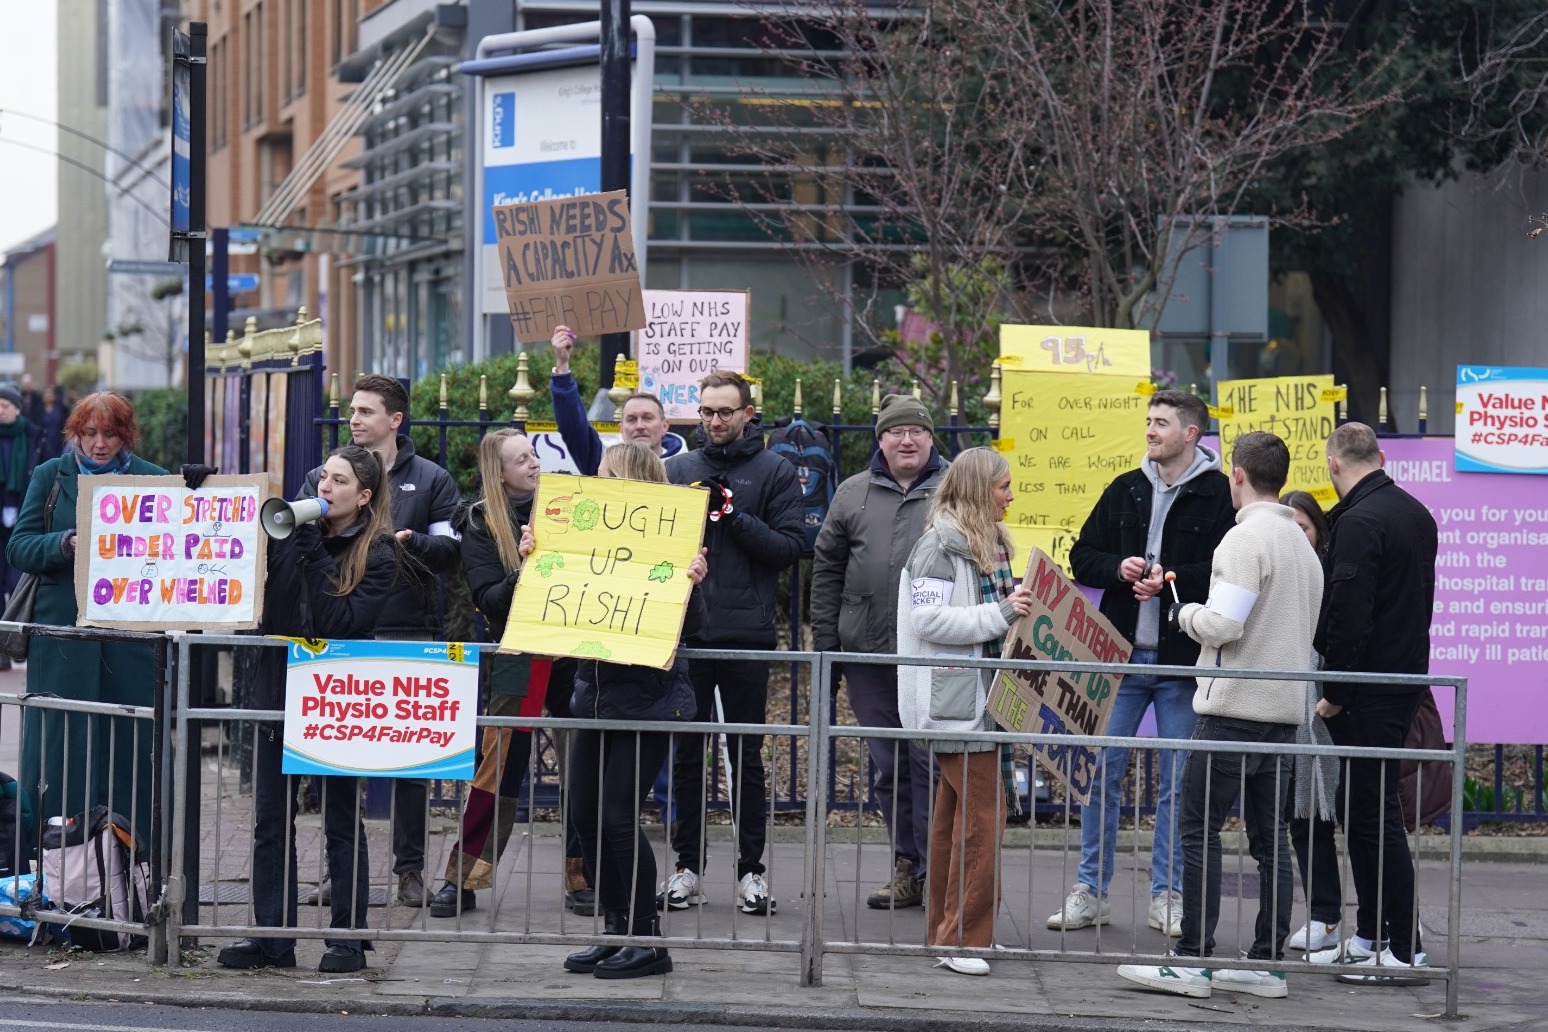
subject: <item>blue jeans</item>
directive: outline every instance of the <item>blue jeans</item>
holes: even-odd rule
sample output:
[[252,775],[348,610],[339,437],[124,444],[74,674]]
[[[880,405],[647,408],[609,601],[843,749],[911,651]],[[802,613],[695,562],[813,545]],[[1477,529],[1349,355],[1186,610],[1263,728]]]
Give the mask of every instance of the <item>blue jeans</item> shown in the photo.
[[[1098,751],[1096,784],[1093,790],[1093,803],[1081,806],[1081,858],[1076,879],[1106,898],[1114,871],[1121,785],[1128,767],[1128,749],[1112,748]],[[1158,736],[1168,739],[1189,739],[1192,735],[1196,718],[1192,706],[1195,684],[1192,678],[1168,679],[1146,674],[1130,674],[1121,680],[1106,734],[1113,736],[1134,736],[1147,708],[1154,704]],[[1173,802],[1179,786],[1173,772],[1180,775],[1186,751],[1166,750],[1158,752],[1158,792],[1155,833],[1151,854],[1152,896],[1182,887],[1182,852],[1174,847]],[[1154,664],[1157,656],[1156,650],[1135,648],[1130,658],[1133,663]]]

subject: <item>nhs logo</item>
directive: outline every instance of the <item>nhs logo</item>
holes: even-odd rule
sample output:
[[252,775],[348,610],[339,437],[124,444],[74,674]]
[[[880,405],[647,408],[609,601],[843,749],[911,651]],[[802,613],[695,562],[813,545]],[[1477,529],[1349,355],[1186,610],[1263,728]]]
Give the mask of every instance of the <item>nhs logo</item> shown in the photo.
[[516,123],[514,90],[494,94],[490,126],[491,136],[491,146],[496,149],[510,148],[515,146],[515,131]]

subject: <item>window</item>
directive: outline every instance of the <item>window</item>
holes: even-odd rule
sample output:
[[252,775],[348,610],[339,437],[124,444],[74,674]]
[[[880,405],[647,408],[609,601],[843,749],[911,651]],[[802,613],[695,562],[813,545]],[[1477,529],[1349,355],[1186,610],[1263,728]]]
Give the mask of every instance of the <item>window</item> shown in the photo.
[[242,83],[243,101],[243,129],[249,127],[254,122],[254,98],[256,91],[254,87],[257,55],[254,47],[253,12],[249,11],[243,18],[243,79]]
[[[265,48],[264,17],[264,4],[260,2],[253,11],[253,25],[255,34],[254,49],[256,61],[267,64],[267,52]],[[264,93],[270,77],[264,74],[255,66],[252,75],[254,86],[253,93],[254,121],[261,121],[264,117]]]

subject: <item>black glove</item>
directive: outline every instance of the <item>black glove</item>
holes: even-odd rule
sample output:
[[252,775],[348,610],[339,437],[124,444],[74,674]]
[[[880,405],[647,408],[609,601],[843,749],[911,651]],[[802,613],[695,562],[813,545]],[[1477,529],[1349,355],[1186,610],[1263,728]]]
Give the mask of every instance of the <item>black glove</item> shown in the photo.
[[1180,623],[1180,614],[1185,603],[1175,602],[1169,605],[1166,618],[1167,626],[1173,631],[1179,633],[1185,633]]
[[721,519],[730,517],[734,512],[733,493],[723,475],[717,474],[700,482],[700,486],[708,488],[708,501],[707,510],[710,522],[717,522]]
[[291,539],[292,548],[303,561],[313,561],[325,555],[324,542],[322,531],[316,522],[309,522],[295,526]]
[[199,488],[207,477],[219,472],[218,468],[198,463],[191,463],[180,466],[180,472],[189,490],[195,490]]

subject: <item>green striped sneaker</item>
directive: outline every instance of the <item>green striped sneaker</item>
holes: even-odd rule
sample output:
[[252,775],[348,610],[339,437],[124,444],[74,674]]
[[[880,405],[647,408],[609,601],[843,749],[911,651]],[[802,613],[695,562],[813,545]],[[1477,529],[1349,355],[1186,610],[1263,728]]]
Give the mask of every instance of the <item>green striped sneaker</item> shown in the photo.
[[1118,976],[1150,989],[1195,998],[1207,998],[1211,996],[1212,969],[1174,966],[1161,966],[1123,965],[1117,969]]
[[1231,969],[1216,969],[1213,973],[1213,986],[1224,991],[1239,992],[1267,998],[1285,998],[1288,994],[1286,978],[1284,972]]

